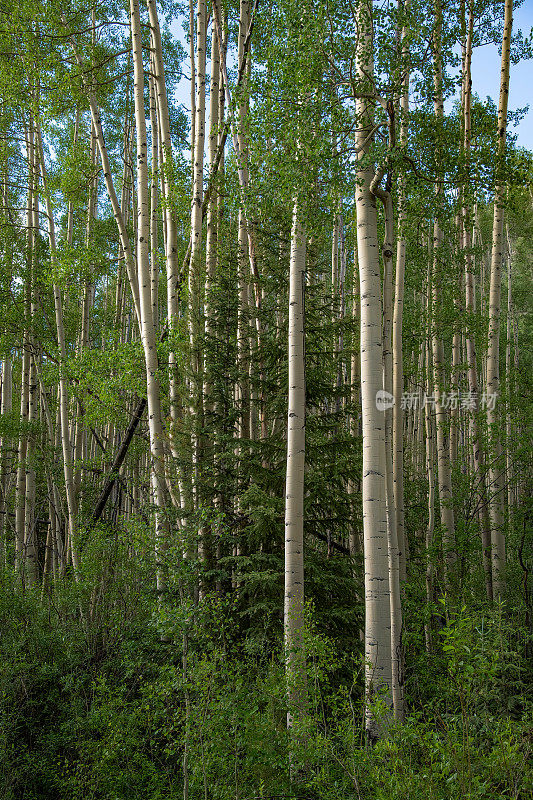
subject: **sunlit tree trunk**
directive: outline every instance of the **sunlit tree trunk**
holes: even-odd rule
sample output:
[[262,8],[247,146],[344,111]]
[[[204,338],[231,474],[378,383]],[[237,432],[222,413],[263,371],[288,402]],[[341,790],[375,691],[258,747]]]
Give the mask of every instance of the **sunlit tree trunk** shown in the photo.
[[307,708],[306,666],[304,632],[304,483],[305,461],[305,366],[304,343],[304,283],[306,252],[306,232],[301,220],[302,210],[295,200],[292,226],[289,286],[289,330],[288,353],[289,359],[287,456],[285,502],[285,588],[284,621],[287,684],[289,706],[287,724],[290,729],[294,720],[302,717]]

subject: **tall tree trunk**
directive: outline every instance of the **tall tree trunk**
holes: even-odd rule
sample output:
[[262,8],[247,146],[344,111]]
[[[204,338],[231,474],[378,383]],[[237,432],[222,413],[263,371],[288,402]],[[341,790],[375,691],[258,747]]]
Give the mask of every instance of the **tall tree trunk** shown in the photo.
[[[403,432],[404,420],[401,400],[404,382],[403,369],[403,313],[406,248],[405,228],[407,220],[406,203],[406,183],[405,176],[401,174],[398,180],[398,229],[392,338],[393,375],[392,392],[395,402],[393,408],[393,473],[394,495],[399,555],[400,581],[405,582],[407,573],[408,543],[404,522],[404,471]],[[401,66],[403,71],[402,90],[400,102],[400,147],[406,148],[408,140],[409,91],[410,74],[408,63],[408,29],[405,25],[402,29]]]
[[159,126],[157,116],[157,103],[154,76],[155,66],[153,56],[150,61],[151,73],[149,77],[150,112],[151,150],[150,219],[150,242],[151,294],[152,316],[154,323],[154,327],[157,331],[159,323],[159,304],[158,300],[159,278],[159,251],[158,214],[159,152]]
[[[169,112],[160,29],[155,0],[147,0],[152,39],[154,76],[160,136],[159,137],[159,151],[163,196],[163,210],[166,230],[165,247],[167,286],[167,319],[170,331],[176,325],[178,317],[179,284],[180,280],[177,246],[177,222],[172,211],[173,171],[172,148]],[[177,364],[177,355],[172,347],[169,353],[170,403],[171,428],[170,433],[170,444],[173,457],[177,458],[177,428],[181,407],[179,395],[179,378]]]
[[[358,177],[355,202],[357,218],[357,234],[361,305],[361,375],[363,454],[363,474],[362,478],[365,590],[365,640],[366,732],[370,740],[375,740],[381,733],[373,701],[376,692],[384,692],[386,705],[391,704],[391,636],[387,525],[385,490],[384,415],[376,403],[383,386],[382,361],[381,304],[381,286],[375,198],[370,189],[374,170],[369,161],[373,127],[373,108],[368,98],[356,97],[356,110],[358,121],[356,140],[358,151]],[[373,58],[372,7],[367,1],[359,5],[357,19],[359,34],[357,49],[357,78],[368,88],[366,93],[372,93]]]
[[[424,407],[425,415],[426,447],[426,468],[428,480],[428,521],[425,536],[426,586],[426,601],[425,638],[426,652],[430,653],[432,649],[432,615],[431,610],[434,599],[433,594],[433,544],[435,524],[435,436],[433,422],[433,417],[430,404],[426,402]],[[428,283],[426,352],[425,353],[426,372],[425,383],[428,393],[433,384],[430,341],[431,337],[431,270],[428,268]]]
[[[246,509],[240,499],[240,495],[245,491],[245,478],[249,453],[247,443],[251,436],[250,415],[250,381],[249,377],[250,365],[249,297],[248,240],[248,232],[246,214],[242,195],[238,215],[237,272],[238,294],[237,323],[238,379],[236,397],[239,417],[238,438],[239,489],[237,501],[237,508],[240,513],[245,513]],[[237,110],[237,133],[239,149],[237,156],[239,160],[239,169],[243,174],[245,188],[249,182],[247,149],[244,129],[248,111],[248,104],[241,94]],[[245,56],[244,44],[250,21],[250,0],[240,0],[240,8],[238,38],[238,68],[242,69]],[[240,542],[236,542],[235,555],[241,555]]]
[[[0,513],[1,517],[0,524],[0,566],[7,566],[6,561],[6,551],[7,537],[9,528],[8,523],[8,498],[10,491],[10,466],[7,453],[9,442],[8,437],[4,436],[0,438],[0,452],[1,482]],[[12,411],[13,383],[12,362],[9,355],[4,355],[2,362],[2,388],[0,412],[3,417],[10,415]]]
[[503,511],[504,469],[501,462],[502,454],[499,426],[499,415],[498,404],[500,377],[499,370],[501,279],[504,234],[503,229],[505,193],[505,160],[510,61],[510,51],[513,17],[513,0],[505,0],[505,12],[502,45],[501,70],[497,130],[498,145],[492,238],[489,308],[489,321],[486,392],[487,400],[487,420],[489,428],[490,454],[489,478],[491,490],[489,505],[491,529],[491,548],[493,593],[495,598],[501,596],[504,587],[505,539],[503,528]]
[[[485,463],[481,433],[479,423],[479,399],[475,337],[471,322],[475,309],[474,263],[472,258],[471,219],[470,208],[463,189],[462,230],[463,236],[462,247],[465,259],[466,343],[467,371],[470,397],[474,399],[469,414],[469,433],[472,447],[473,469],[473,479],[478,481],[480,488],[480,512],[482,559],[485,578],[485,591],[488,599],[492,600],[492,579],[490,545],[490,528],[486,498]],[[465,49],[464,72],[463,130],[464,136],[463,144],[466,170],[469,176],[471,137],[471,66],[474,17],[473,0],[469,0],[469,11]]]
[[[385,486],[389,572],[392,673],[392,692],[394,716],[397,721],[403,721],[402,634],[402,617],[400,587],[400,558],[397,531],[397,511],[394,498],[393,467],[392,453],[393,449],[393,412],[391,406],[384,409],[385,420],[384,425],[385,462],[386,476]],[[382,250],[384,263],[383,292],[383,388],[388,395],[392,396],[393,383],[392,344],[392,305],[393,267],[392,263],[394,234],[393,227],[393,205],[390,191],[383,192],[375,188],[374,193],[382,199],[385,212],[385,237]]]
[[[30,315],[29,330],[29,342],[32,353],[30,362],[28,404],[28,423],[30,427],[30,431],[27,442],[27,450],[25,514],[24,548],[25,552],[25,565],[28,584],[35,587],[39,581],[38,547],[36,532],[36,515],[35,511],[36,495],[36,476],[34,460],[35,454],[35,433],[31,429],[37,422],[39,414],[39,394],[35,361],[38,356],[35,350],[35,344],[33,332],[33,323],[36,313],[36,301],[37,283],[36,278],[37,266],[36,259],[32,257],[32,266],[31,275],[27,277],[31,283]],[[34,233],[39,230],[38,221],[38,192],[37,173],[38,161],[35,156],[33,121],[30,119],[28,156],[31,166],[31,179],[28,200],[29,221]]]
[[[439,219],[439,208],[442,198],[442,185],[437,181],[435,188],[437,208],[433,232],[433,267],[434,271],[432,285],[433,311],[432,351],[433,361],[434,392],[437,434],[437,453],[438,481],[441,522],[443,533],[444,566],[445,584],[450,587],[456,561],[455,542],[455,530],[448,435],[446,410],[442,398],[444,374],[443,344],[438,335],[436,313],[438,298],[437,280],[442,266],[441,255],[443,239]],[[433,35],[433,53],[434,108],[437,125],[441,126],[444,115],[442,63],[442,30],[443,20],[442,0],[435,0],[435,21]]]
[[507,255],[507,309],[505,362],[506,374],[506,445],[505,449],[506,457],[506,474],[508,519],[509,531],[512,532],[513,526],[513,510],[514,504],[513,487],[514,481],[512,473],[512,460],[511,456],[512,440],[511,398],[512,390],[511,358],[512,344],[512,268],[513,254],[508,225],[506,225]]
[[[137,322],[140,328],[140,307],[138,279],[134,253],[131,246],[128,232],[120,204],[114,186],[110,163],[104,136],[100,111],[92,88],[84,77],[84,85],[88,92],[88,98],[91,111],[91,115],[97,140],[102,166],[102,170],[108,195],[117,227],[133,299],[135,313]],[[70,40],[78,67],[83,69],[84,65],[74,41]],[[81,74],[85,76],[85,70]]]
[[304,318],[304,282],[306,255],[306,232],[301,220],[301,207],[296,199],[294,205],[292,226],[289,286],[289,329],[288,352],[289,359],[288,402],[288,420],[285,507],[285,587],[284,620],[286,668],[289,707],[286,726],[290,729],[295,718],[301,720],[307,709],[306,663],[304,633],[304,484],[305,462],[305,381]]
[[28,179],[28,192],[26,217],[27,225],[27,243],[26,278],[24,284],[24,326],[22,346],[22,357],[20,403],[20,418],[22,429],[19,436],[18,455],[15,496],[15,567],[22,578],[25,570],[25,537],[27,461],[28,435],[25,429],[28,418],[29,404],[31,358],[31,281],[34,257],[35,233],[33,214],[33,194],[35,182],[34,143],[34,135],[33,118],[31,118],[28,133],[27,149]]
[[161,410],[158,355],[152,310],[149,249],[150,245],[150,203],[146,124],[144,98],[144,72],[142,56],[142,39],[139,6],[138,0],[130,0],[130,20],[133,52],[135,116],[137,143],[137,195],[138,199],[137,218],[137,241],[136,245],[142,343],[146,370],[148,417],[151,461],[150,467],[154,491],[156,511],[156,544],[157,592],[161,601],[166,588],[164,557],[168,531],[166,523],[163,432]]
[[[63,305],[61,288],[55,282],[53,287],[56,329],[60,359],[59,370],[59,410],[61,443],[63,458],[63,464],[68,514],[68,551],[73,567],[75,580],[79,582],[79,563],[77,547],[77,509],[72,458],[72,448],[70,435],[68,385],[66,373],[67,351],[63,313]],[[54,216],[47,178],[40,126],[36,124],[36,140],[46,206],[50,250],[53,266],[57,256]]]

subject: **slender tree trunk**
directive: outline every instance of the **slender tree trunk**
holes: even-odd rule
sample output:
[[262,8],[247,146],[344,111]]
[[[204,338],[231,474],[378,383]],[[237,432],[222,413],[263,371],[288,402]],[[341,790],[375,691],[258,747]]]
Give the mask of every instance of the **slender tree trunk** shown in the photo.
[[[404,423],[401,399],[403,392],[404,379],[403,372],[403,313],[406,248],[405,228],[407,220],[406,205],[406,183],[404,175],[400,175],[398,182],[398,233],[396,253],[396,266],[392,339],[393,376],[392,393],[395,400],[393,408],[393,468],[394,502],[396,510],[396,519],[399,555],[400,581],[405,582],[407,573],[408,545],[404,522],[404,472],[403,429]],[[408,28],[403,26],[402,33],[401,64],[404,71],[400,104],[400,147],[406,147],[408,139],[409,94],[408,41]]]
[[500,382],[499,371],[500,331],[501,279],[504,233],[503,229],[505,194],[505,160],[510,61],[510,51],[513,17],[513,0],[505,0],[505,13],[502,44],[500,95],[498,113],[497,137],[498,145],[491,258],[489,310],[489,323],[486,390],[487,396],[487,417],[490,445],[489,478],[491,491],[489,505],[491,532],[492,582],[494,598],[500,597],[504,588],[505,543],[503,521],[504,469],[501,462],[502,452],[499,428],[499,412],[498,405]]
[[[54,283],[53,287],[56,329],[60,359],[59,394],[59,404],[61,443],[63,458],[63,464],[68,513],[68,551],[73,566],[75,581],[79,582],[79,563],[77,547],[77,509],[72,458],[72,447],[70,438],[68,385],[66,373],[67,350],[63,317],[63,305],[61,289],[59,285]],[[36,124],[36,141],[43,185],[43,193],[45,197],[49,239],[51,256],[53,266],[56,259],[57,252],[53,211],[48,184],[40,127]]]
[[[400,587],[400,557],[397,533],[397,511],[394,498],[393,465],[392,455],[393,449],[393,409],[389,407],[384,410],[385,420],[384,434],[386,479],[385,485],[390,597],[391,647],[392,665],[391,669],[394,716],[397,721],[403,720],[402,633],[402,617]],[[383,286],[383,387],[385,392],[392,396],[393,382],[392,344],[392,305],[393,267],[392,263],[394,234],[393,229],[393,205],[390,191],[385,191],[381,197],[385,211],[385,239],[383,245],[384,273]]]
[[196,80],[194,160],[191,217],[191,252],[188,281],[189,301],[189,336],[191,356],[191,386],[190,411],[193,428],[192,433],[192,489],[193,501],[197,510],[200,503],[199,484],[200,434],[203,416],[202,389],[203,384],[201,378],[203,371],[202,342],[203,321],[202,308],[203,293],[202,288],[203,272],[202,268],[203,180],[205,136],[205,94],[206,72],[207,20],[207,7],[206,0],[198,0],[196,19]]
[[[91,86],[84,81],[87,90],[92,119],[99,149],[104,180],[118,231],[133,299],[134,307],[137,321],[140,328],[140,307],[138,279],[134,253],[131,246],[127,228],[122,211],[114,186],[110,163],[104,136],[100,112]],[[74,42],[71,40],[76,61],[82,69],[84,65]]]
[[289,707],[286,725],[291,728],[295,719],[300,721],[307,709],[306,664],[304,634],[304,490],[305,455],[305,381],[304,318],[304,282],[306,255],[306,232],[301,220],[301,208],[295,200],[292,223],[289,298],[289,376],[287,454],[285,504],[285,593],[284,616],[286,667]]
[[[444,567],[446,587],[450,587],[456,559],[455,544],[455,530],[449,449],[449,442],[447,434],[447,417],[442,396],[444,376],[443,342],[438,338],[436,312],[438,301],[437,279],[441,268],[441,257],[443,239],[437,211],[433,233],[433,267],[434,271],[432,284],[433,314],[432,349],[434,381],[434,392],[436,419],[438,481],[441,522],[443,533]],[[441,0],[435,0],[435,22],[433,36],[434,59],[433,64],[435,117],[438,125],[442,124],[444,114],[442,80],[442,9]],[[437,202],[439,206],[442,196],[442,185],[437,181],[435,188]]]
[[[160,136],[159,141],[159,155],[162,178],[163,208],[166,234],[165,243],[166,272],[167,276],[167,318],[170,331],[177,322],[178,316],[179,284],[180,280],[177,245],[177,222],[172,212],[173,168],[170,122],[160,29],[155,0],[147,0],[152,39],[154,76]],[[177,355],[172,347],[169,353],[170,405],[171,426],[170,435],[171,452],[174,458],[178,456],[177,445],[177,427],[181,410],[179,394],[179,378],[177,364]],[[194,79],[192,85],[194,91]]]
[[28,436],[25,428],[28,420],[29,406],[31,359],[31,284],[34,261],[35,230],[33,212],[35,179],[34,138],[34,129],[33,118],[31,118],[28,132],[27,151],[28,177],[28,192],[26,217],[27,225],[27,244],[26,277],[24,287],[24,327],[22,347],[22,358],[20,404],[20,417],[22,428],[19,438],[15,499],[15,567],[22,578],[26,567],[25,539],[26,503],[26,495]]
[[[470,208],[465,197],[463,202],[462,217],[462,228],[463,236],[462,247],[465,259],[465,280],[466,330],[466,349],[468,382],[470,397],[474,399],[469,414],[469,431],[472,449],[473,467],[472,479],[479,482],[481,507],[480,511],[482,560],[485,578],[485,591],[488,599],[492,600],[492,583],[490,545],[490,529],[486,497],[485,474],[485,462],[479,422],[479,399],[476,348],[474,334],[470,321],[475,311],[475,302],[474,265],[472,255]],[[468,171],[470,164],[471,130],[471,64],[474,17],[473,0],[469,0],[469,12],[465,50],[464,75],[464,99],[463,106],[464,150],[466,167]]]
[[150,240],[151,294],[152,316],[154,323],[154,327],[157,331],[159,321],[159,304],[158,299],[159,277],[159,258],[158,213],[159,153],[159,137],[155,83],[153,75],[155,71],[153,56],[150,61],[151,71],[149,78],[150,108],[151,154],[150,215]]
[[154,490],[156,510],[156,546],[157,590],[160,601],[166,589],[164,558],[168,532],[166,524],[163,431],[161,410],[158,355],[152,310],[149,249],[150,245],[150,206],[146,124],[144,100],[144,72],[142,56],[142,39],[139,6],[138,0],[130,0],[130,20],[133,52],[135,116],[137,143],[137,195],[138,199],[136,252],[140,306],[141,337],[145,360],[147,387],[148,420],[151,461],[150,467]]
[[508,519],[509,531],[512,532],[513,526],[513,508],[514,504],[513,493],[513,483],[511,450],[512,446],[512,433],[511,404],[510,400],[512,392],[511,358],[512,342],[512,270],[513,252],[510,239],[508,225],[506,225],[507,253],[507,308],[505,361],[506,373],[506,445],[505,449],[506,457],[506,474]]
[[[245,208],[242,195],[238,215],[238,237],[237,276],[238,288],[237,333],[238,368],[237,400],[239,419],[238,437],[239,441],[238,452],[239,474],[239,495],[245,491],[245,478],[249,453],[247,443],[251,436],[250,413],[251,404],[250,399],[250,332],[249,327],[248,232]],[[244,185],[247,186],[249,180],[247,150],[244,128],[248,112],[248,104],[241,94],[237,111],[237,127],[239,168],[244,177]],[[238,68],[242,69],[245,55],[244,44],[250,21],[250,0],[240,0],[240,9],[238,39]],[[237,501],[237,508],[242,513],[247,512],[239,497]],[[237,541],[235,551],[236,556],[241,555],[241,546]]]
[[[435,436],[430,403],[425,403],[426,456],[426,468],[428,480],[428,520],[425,537],[426,581],[426,603],[425,638],[426,652],[430,653],[432,649],[432,616],[431,609],[433,602],[433,543],[435,523]],[[431,331],[430,270],[428,270],[428,298],[427,311],[428,326],[426,342],[426,385],[428,392],[433,384],[430,341]]]
[[[6,566],[6,547],[9,528],[8,523],[8,499],[10,492],[10,465],[8,460],[7,451],[10,443],[7,436],[2,436],[0,440],[1,487],[0,508],[1,519],[0,524],[0,566]],[[12,411],[12,399],[13,393],[12,362],[9,355],[4,355],[2,362],[2,388],[0,412],[2,417],[9,416]]]
[[195,38],[195,25],[194,0],[189,0],[189,49],[191,73],[190,98],[191,106],[191,160],[192,182],[194,184],[196,133],[196,79]]

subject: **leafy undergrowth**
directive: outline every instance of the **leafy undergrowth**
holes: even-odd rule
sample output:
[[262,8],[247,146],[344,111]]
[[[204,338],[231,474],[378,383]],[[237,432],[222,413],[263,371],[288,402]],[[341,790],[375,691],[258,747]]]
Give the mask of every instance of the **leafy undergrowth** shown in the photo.
[[[140,596],[127,615],[119,602],[123,590],[111,591],[95,615],[81,624],[74,597],[59,594],[44,606],[36,596],[19,594],[6,576],[0,594],[0,697],[0,795],[6,800],[171,800],[184,797],[184,773],[187,777],[189,800],[217,800],[296,797],[329,800],[465,800],[525,800],[533,795],[532,754],[533,708],[527,658],[530,641],[515,619],[507,618],[502,608],[447,610],[447,624],[434,631],[433,652],[428,655],[417,641],[415,620],[407,637],[407,717],[404,725],[393,727],[373,749],[363,736],[362,678],[359,654],[339,656],[331,641],[308,625],[309,717],[292,745],[292,764],[302,765],[291,783],[282,669],[275,648],[258,654],[253,631],[239,637],[232,635],[233,600],[206,599],[200,609],[176,605],[156,614],[152,599]],[[183,644],[186,639],[188,651],[184,670]]]

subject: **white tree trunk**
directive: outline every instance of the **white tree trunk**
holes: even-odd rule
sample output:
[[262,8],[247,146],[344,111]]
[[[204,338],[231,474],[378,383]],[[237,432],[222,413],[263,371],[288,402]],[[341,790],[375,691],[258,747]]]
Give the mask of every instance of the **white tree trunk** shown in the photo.
[[301,220],[301,209],[295,200],[292,225],[289,288],[289,329],[288,352],[289,361],[288,400],[288,422],[285,505],[285,586],[284,619],[286,670],[289,708],[287,719],[288,728],[292,727],[294,718],[300,719],[306,712],[307,702],[306,666],[304,632],[305,619],[304,596],[304,484],[305,462],[305,367],[304,334],[304,304],[303,300],[306,251],[306,232]]
[[[438,480],[441,522],[443,534],[444,568],[445,583],[448,588],[452,578],[456,561],[455,540],[455,533],[447,416],[443,400],[444,364],[442,343],[438,336],[435,310],[438,302],[437,287],[437,277],[441,268],[442,233],[437,212],[433,232],[433,281],[432,285],[433,313],[432,345],[434,389],[436,424]],[[433,62],[434,108],[436,120],[439,125],[444,116],[442,62],[442,6],[440,0],[435,0],[435,19],[433,35],[433,45],[434,55]],[[435,187],[437,202],[442,195],[442,185],[437,182]]]
[[486,393],[489,401],[487,405],[487,420],[489,428],[490,454],[489,480],[491,489],[489,507],[491,530],[492,581],[494,598],[498,598],[502,593],[504,585],[505,546],[503,510],[504,468],[501,462],[502,452],[499,430],[499,411],[498,407],[500,379],[499,375],[501,278],[504,236],[503,230],[505,191],[503,168],[505,156],[510,63],[510,51],[513,17],[513,0],[505,0],[505,13],[502,44],[500,90],[497,131],[498,150],[492,240],[490,282]]
[[[357,218],[357,234],[361,306],[361,375],[363,454],[363,468],[362,485],[365,581],[365,645],[366,729],[369,739],[375,740],[382,730],[372,701],[376,692],[383,693],[386,705],[391,706],[391,636],[387,522],[385,498],[384,412],[375,404],[383,387],[381,314],[381,286],[375,198],[369,189],[375,172],[368,160],[372,137],[373,113],[371,102],[366,98],[356,98],[356,110],[358,121],[356,138],[359,166],[355,201]],[[372,93],[371,77],[373,73],[373,45],[371,8],[362,3],[358,10],[359,35],[357,53],[357,75],[360,81],[368,86],[368,92]]]
[[142,343],[145,360],[147,388],[148,419],[151,461],[150,465],[156,505],[156,547],[157,589],[160,600],[166,588],[164,561],[164,551],[167,544],[167,529],[165,511],[165,490],[163,432],[161,410],[158,355],[152,308],[151,277],[149,253],[150,247],[150,203],[146,124],[144,100],[144,75],[140,16],[138,0],[130,0],[130,17],[134,70],[134,91],[137,144],[137,241],[136,245]]

